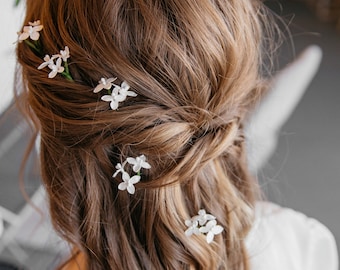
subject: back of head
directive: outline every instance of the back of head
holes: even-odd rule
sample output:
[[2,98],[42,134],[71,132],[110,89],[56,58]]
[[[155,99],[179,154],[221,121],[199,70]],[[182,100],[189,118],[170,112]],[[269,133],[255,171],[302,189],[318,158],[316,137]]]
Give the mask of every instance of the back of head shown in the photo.
[[[25,89],[20,95],[27,106],[27,112],[36,123],[41,136],[41,165],[43,180],[49,195],[52,218],[56,229],[69,241],[86,254],[88,269],[248,269],[243,240],[251,226],[253,205],[257,190],[255,181],[249,177],[245,163],[242,125],[246,114],[263,90],[259,73],[262,34],[260,16],[263,7],[258,1],[238,0],[170,0],[73,0],[44,1],[28,0],[25,24],[39,19],[43,25],[38,42],[39,50],[34,50],[25,43],[18,43],[18,58],[22,67]],[[144,155],[151,168],[142,172],[134,194],[119,189],[123,174],[112,176],[118,163],[122,165],[127,158]],[[209,244],[203,234],[185,236],[186,226],[184,221],[197,214],[200,208],[213,215],[225,230]],[[127,83],[136,95],[119,103],[119,108],[113,110],[108,103],[101,100],[103,93],[92,92],[101,78],[116,78],[115,84]],[[68,79],[60,73],[49,79],[47,68],[37,69],[46,54],[51,55],[66,46],[70,49],[68,66],[72,79]]]

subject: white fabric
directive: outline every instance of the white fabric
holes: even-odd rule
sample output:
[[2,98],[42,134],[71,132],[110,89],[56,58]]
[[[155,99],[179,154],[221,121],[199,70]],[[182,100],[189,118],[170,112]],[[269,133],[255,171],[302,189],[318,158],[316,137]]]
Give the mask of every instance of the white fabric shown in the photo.
[[305,216],[305,215],[290,209],[284,208],[268,202],[259,202],[256,207],[256,217],[254,225],[247,238],[246,242],[252,270],[338,270],[338,255],[334,237],[326,227],[316,220]]

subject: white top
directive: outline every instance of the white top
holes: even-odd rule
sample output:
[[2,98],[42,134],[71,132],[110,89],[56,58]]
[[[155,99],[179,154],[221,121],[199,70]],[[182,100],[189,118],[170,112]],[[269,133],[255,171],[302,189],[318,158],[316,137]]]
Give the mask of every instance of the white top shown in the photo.
[[250,258],[251,266],[251,270],[338,270],[338,257],[336,245],[334,238],[330,231],[323,225],[315,219],[307,217],[303,214],[290,209],[284,208],[269,202],[259,202],[256,206],[256,215],[255,222],[246,240],[246,244]]

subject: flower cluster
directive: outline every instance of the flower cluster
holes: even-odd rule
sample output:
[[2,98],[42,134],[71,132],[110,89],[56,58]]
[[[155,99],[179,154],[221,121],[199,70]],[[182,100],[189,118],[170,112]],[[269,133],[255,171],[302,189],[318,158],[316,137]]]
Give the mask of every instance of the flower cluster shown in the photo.
[[[73,81],[72,77],[69,71],[68,66],[67,59],[71,56],[67,45],[64,50],[60,50],[60,53],[51,56],[47,55],[43,58],[44,62],[38,67],[39,70],[47,67],[52,71],[48,74],[48,78],[53,78],[59,73],[69,80]],[[43,24],[42,26],[39,20],[33,22],[29,22],[29,25],[23,27],[23,31],[18,33],[18,41],[21,42],[23,41],[30,47],[39,55],[43,55],[43,54],[40,42],[39,44],[40,32],[43,28]],[[31,41],[28,40],[29,37]]]
[[122,82],[120,86],[113,83],[117,78],[112,78],[105,79],[107,78],[101,78],[101,79],[98,83],[98,84],[93,91],[94,93],[98,93],[104,89],[108,90],[108,94],[101,97],[102,101],[110,102],[110,106],[112,110],[117,110],[120,102],[124,101],[128,96],[135,97],[138,95],[133,91],[129,90],[130,88],[129,84],[125,81]]
[[[115,177],[120,173],[122,174],[122,178],[123,182],[118,185],[118,189],[121,190],[127,190],[129,194],[133,194],[135,193],[135,189],[134,184],[138,183],[139,182],[141,178],[141,174],[140,172],[142,168],[146,169],[150,169],[151,168],[150,163],[146,162],[146,158],[143,154],[135,158],[129,157],[122,164],[120,163],[119,162],[116,166],[116,171],[113,175],[113,177]],[[136,174],[131,177],[128,172],[126,172],[124,168],[127,163],[131,165],[132,165],[132,169]]]
[[201,234],[205,234],[206,236],[206,241],[210,244],[213,240],[215,235],[219,234],[224,230],[222,226],[218,225],[217,224],[216,217],[210,214],[207,214],[205,210],[203,209],[202,209],[198,211],[198,215],[195,216],[190,219],[185,221],[185,225],[189,228],[185,231],[185,236],[190,236],[193,234],[197,235]]
[[38,21],[30,22],[29,21],[29,25],[23,27],[23,31],[22,32],[18,32],[18,41],[21,42],[28,39],[29,38],[32,40],[36,41],[39,39],[40,35],[39,31],[40,32],[43,28],[43,25],[40,24],[40,20],[36,20]]
[[[69,49],[66,45],[64,50],[60,50],[60,54],[56,54],[51,56],[47,55],[46,54],[43,60],[45,61],[38,67],[39,70],[44,68],[46,67],[50,68],[51,71],[48,76],[50,78],[54,78],[58,73],[62,73],[66,78],[71,79],[73,79],[71,78],[69,73],[67,60],[70,56]],[[62,61],[64,64],[64,66],[62,66]]]

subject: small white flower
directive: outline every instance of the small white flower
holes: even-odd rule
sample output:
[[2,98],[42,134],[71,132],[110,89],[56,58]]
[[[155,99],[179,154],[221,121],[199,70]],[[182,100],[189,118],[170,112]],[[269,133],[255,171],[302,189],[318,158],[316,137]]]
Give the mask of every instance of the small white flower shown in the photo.
[[24,26],[23,28],[23,32],[19,32],[19,38],[18,36],[19,41],[21,41],[26,40],[29,36],[32,40],[36,40],[35,41],[39,39],[40,35],[39,30],[40,32],[43,28],[43,25],[40,24],[40,20],[38,20],[33,22],[29,22],[29,26]]
[[222,226],[218,225],[217,224],[216,220],[211,220],[204,226],[199,228],[199,231],[202,233],[206,233],[206,242],[210,244],[213,240],[215,235],[219,234],[224,230]]
[[116,171],[113,175],[113,177],[116,177],[120,171],[122,174],[126,173],[124,169],[124,167],[126,163],[126,162],[126,161],[122,163],[124,164],[118,163],[117,163],[116,167],[115,165]]
[[49,55],[45,55],[44,59],[43,57],[44,62],[38,67],[39,70],[44,68],[52,64],[54,64],[53,60],[57,57],[52,56],[52,59]]
[[108,102],[110,102],[110,106],[112,110],[114,110],[118,109],[118,106],[119,102],[123,101],[127,98],[126,97],[121,95],[116,92],[118,91],[112,91],[111,95],[105,95],[101,97],[102,100]]
[[142,169],[141,168],[149,169],[151,168],[150,164],[146,162],[146,157],[143,155],[142,155],[135,158],[128,157],[127,160],[128,163],[132,165],[133,165],[133,170],[134,172],[138,172]]
[[130,177],[127,173],[122,175],[123,182],[118,185],[118,189],[121,190],[126,190],[129,192],[127,193],[133,194],[135,193],[135,189],[134,184],[138,183],[139,182],[141,177],[138,175],[136,175],[130,178]]
[[194,216],[190,220],[186,220],[185,223],[188,228],[185,232],[186,236],[190,236],[193,234],[205,234],[206,236],[206,241],[210,244],[213,240],[215,235],[219,234],[224,230],[222,226],[218,225],[217,224],[216,217],[210,214],[207,214],[205,210],[203,209],[202,209],[198,211],[198,215]]
[[203,209],[202,209],[198,211],[198,216],[193,217],[196,218],[198,221],[200,226],[201,226],[205,225],[207,221],[216,219],[217,218],[210,214],[207,214],[205,210]]
[[58,73],[62,73],[64,71],[64,67],[61,66],[62,62],[61,58],[58,58],[54,64],[53,60],[48,66],[51,70],[51,71],[48,76],[50,78],[54,78],[57,74]]
[[[135,189],[134,184],[138,183],[139,182],[141,178],[140,173],[139,173],[141,168],[146,168],[148,169],[152,167],[144,160],[146,159],[144,155],[142,155],[136,158],[128,158],[121,164],[122,163],[117,163],[116,167],[115,165],[116,171],[113,175],[113,177],[116,177],[121,171],[122,175],[123,182],[118,185],[118,190],[123,190],[127,189],[127,190],[130,194],[134,194],[135,193]],[[132,177],[126,172],[124,168],[127,163],[134,166],[138,166],[138,171],[134,171],[138,173]]]
[[126,81],[123,81],[121,84],[121,86],[115,85],[114,90],[118,91],[120,95],[122,95],[126,97],[126,96],[130,96],[134,97],[138,95],[135,92],[131,91],[129,91],[130,87]]
[[191,236],[192,234],[199,235],[201,233],[198,227],[198,221],[196,220],[187,220],[186,219],[185,224],[188,228],[185,232],[186,237],[187,236]]
[[[106,78],[101,78],[101,80],[97,83],[99,83],[92,92],[97,93],[104,89],[110,90],[109,89],[113,86],[113,82],[118,78],[112,78],[104,79]],[[117,91],[116,91],[117,93],[119,92]],[[113,92],[115,92],[114,90]]]
[[70,54],[68,46],[65,46],[65,50],[60,50],[60,54],[56,55],[53,56],[60,57],[61,57],[64,62],[67,62],[67,60],[70,56]]

